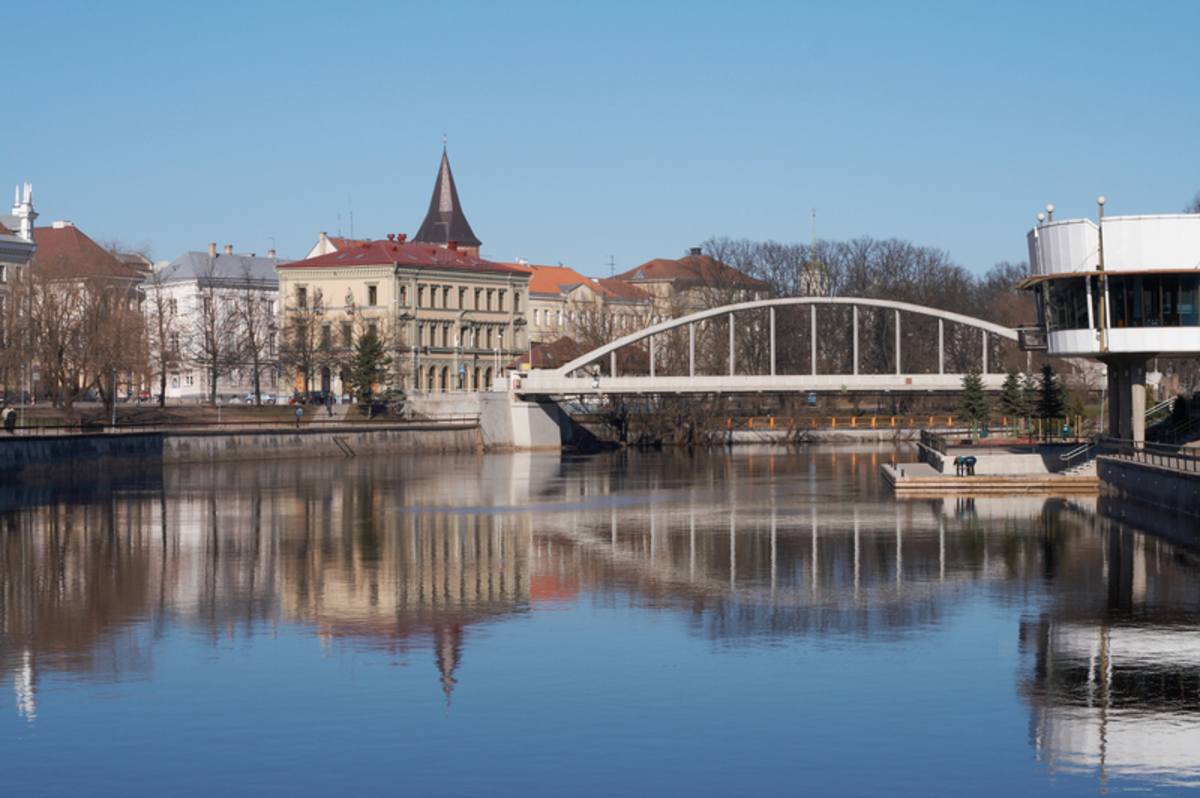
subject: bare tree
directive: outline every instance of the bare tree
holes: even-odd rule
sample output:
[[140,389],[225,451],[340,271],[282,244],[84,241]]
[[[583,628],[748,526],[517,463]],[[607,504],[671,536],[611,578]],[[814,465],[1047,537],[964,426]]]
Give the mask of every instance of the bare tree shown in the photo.
[[146,340],[147,358],[150,374],[158,386],[157,395],[160,408],[165,406],[169,374],[180,367],[182,354],[181,329],[178,301],[168,289],[165,280],[166,272],[160,269],[152,272],[145,283],[146,301]]
[[274,302],[269,295],[270,288],[275,287],[254,276],[248,260],[243,262],[243,269],[232,298],[241,339],[238,349],[242,363],[250,378],[255,403],[261,405],[263,373],[273,369],[278,335]]
[[109,408],[115,399],[115,382],[118,374],[131,375],[145,367],[145,333],[139,305],[139,292],[131,281],[106,273],[106,264],[96,262],[97,255],[85,251],[75,256],[63,256],[47,263],[39,263],[14,297],[28,313],[29,359],[38,364],[43,388],[68,418],[74,418],[74,404],[92,387],[98,390]]
[[1193,198],[1184,208],[1183,212],[1189,214],[1200,214],[1200,192],[1198,192]]
[[304,391],[309,391],[313,376],[322,363],[326,362],[327,353],[323,353],[321,347],[321,322],[324,312],[322,291],[318,288],[310,297],[306,288],[297,286],[291,297],[284,299],[283,318],[281,332],[282,340],[280,354],[282,364],[295,375],[301,377]]
[[194,312],[195,324],[189,331],[189,345],[193,360],[204,369],[208,381],[209,403],[215,405],[218,398],[218,386],[220,378],[230,373],[243,359],[243,339],[236,292],[228,275],[221,274],[217,266],[217,259],[210,257],[206,266],[196,274],[197,296]]

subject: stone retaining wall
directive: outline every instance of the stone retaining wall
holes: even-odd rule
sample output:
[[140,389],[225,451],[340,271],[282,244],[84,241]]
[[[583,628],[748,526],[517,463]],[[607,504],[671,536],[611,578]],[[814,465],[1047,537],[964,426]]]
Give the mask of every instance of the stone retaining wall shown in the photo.
[[39,473],[99,471],[119,463],[153,462],[170,463],[289,458],[344,457],[352,455],[394,452],[435,452],[476,451],[483,447],[477,424],[447,425],[345,426],[333,428],[182,432],[111,433],[67,436],[29,436],[0,438],[0,473],[30,472]]
[[1193,472],[1185,472],[1116,457],[1102,456],[1097,459],[1097,469],[1105,494],[1120,501],[1144,504],[1200,521],[1200,474]]

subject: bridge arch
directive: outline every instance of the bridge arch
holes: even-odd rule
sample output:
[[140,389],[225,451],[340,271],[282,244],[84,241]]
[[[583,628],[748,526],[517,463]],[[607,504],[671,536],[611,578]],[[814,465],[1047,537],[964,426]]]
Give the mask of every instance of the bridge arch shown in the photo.
[[[816,308],[822,306],[854,306],[856,314],[854,324],[854,368],[857,375],[857,307],[866,307],[895,311],[897,320],[896,329],[897,375],[900,367],[900,334],[899,313],[904,312],[936,318],[939,322],[939,365],[944,363],[943,323],[947,321],[981,330],[982,371],[987,372],[987,335],[1017,342],[1019,336],[1016,330],[973,317],[920,305],[892,300],[842,297],[790,297],[746,302],[705,310],[650,326],[595,349],[547,373],[557,378],[566,378],[578,370],[609,357],[613,362],[610,373],[616,374],[615,361],[616,351],[650,338],[650,373],[653,378],[655,369],[653,337],[677,329],[726,316],[731,318],[737,313],[766,309],[770,311],[771,364],[772,376],[775,369],[775,308],[796,306],[812,306],[812,335],[811,342],[814,352],[812,363],[813,374],[816,374],[817,321]],[[693,346],[689,366],[689,376],[695,377],[694,326],[691,332]],[[730,324],[730,374],[734,373],[733,348],[734,324]]]

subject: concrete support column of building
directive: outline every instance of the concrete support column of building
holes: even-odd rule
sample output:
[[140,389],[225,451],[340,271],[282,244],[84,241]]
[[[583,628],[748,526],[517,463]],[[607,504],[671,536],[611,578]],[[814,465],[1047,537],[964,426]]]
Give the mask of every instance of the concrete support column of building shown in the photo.
[[1129,365],[1130,379],[1130,413],[1132,438],[1136,447],[1141,447],[1145,441],[1146,390],[1145,386],[1146,370],[1144,360],[1136,360]]
[[1118,359],[1107,362],[1110,409],[1109,414],[1109,426],[1110,434],[1125,440],[1132,440],[1137,447],[1145,443],[1145,425],[1146,395],[1145,391],[1146,363],[1145,358],[1135,357]]
[[656,376],[655,353],[655,335],[649,335],[649,374],[652,379]]
[[1123,397],[1122,384],[1120,376],[1121,365],[1113,361],[1107,361],[1107,382],[1108,412],[1107,435],[1114,437],[1122,437],[1121,426]]

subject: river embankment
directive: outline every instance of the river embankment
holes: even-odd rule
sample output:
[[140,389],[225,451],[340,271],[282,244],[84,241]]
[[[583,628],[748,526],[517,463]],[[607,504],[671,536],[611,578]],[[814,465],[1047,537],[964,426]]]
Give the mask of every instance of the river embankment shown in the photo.
[[361,454],[471,451],[483,448],[479,425],[477,421],[377,424],[262,429],[162,430],[128,432],[116,431],[67,435],[55,434],[32,434],[0,439],[0,473],[45,474],[98,471],[121,465],[138,464],[161,464],[287,458],[350,457]]

